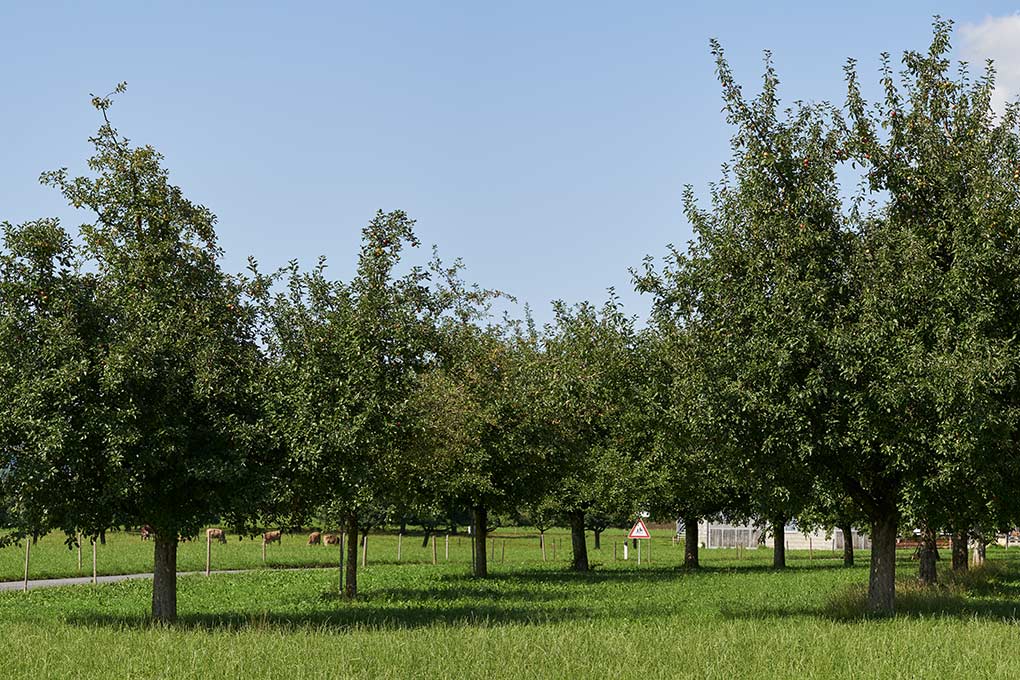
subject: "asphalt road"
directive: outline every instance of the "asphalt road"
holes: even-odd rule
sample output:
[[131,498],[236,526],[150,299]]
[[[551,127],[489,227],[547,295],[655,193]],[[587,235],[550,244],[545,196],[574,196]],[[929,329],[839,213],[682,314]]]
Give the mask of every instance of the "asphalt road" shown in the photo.
[[[33,589],[77,585],[92,584],[92,576],[84,577],[45,579],[28,581],[28,588]],[[143,579],[152,579],[152,573],[110,575],[97,577],[97,584],[120,582],[128,580]],[[0,582],[0,592],[22,590],[24,586],[24,580]],[[212,570],[211,574],[226,574],[241,573],[253,570]],[[204,575],[205,571],[192,571],[190,572],[178,572],[178,576]]]

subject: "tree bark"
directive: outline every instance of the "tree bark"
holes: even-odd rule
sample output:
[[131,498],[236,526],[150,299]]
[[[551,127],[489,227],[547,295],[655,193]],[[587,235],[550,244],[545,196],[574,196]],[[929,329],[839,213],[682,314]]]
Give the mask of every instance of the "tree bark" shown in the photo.
[[952,563],[952,571],[966,571],[968,568],[968,538],[966,530],[959,530],[953,532],[951,539]]
[[922,542],[919,553],[919,579],[922,585],[931,586],[937,584],[937,569],[936,565],[937,555],[937,548],[934,530],[926,528],[922,531],[921,540]]
[[423,549],[428,547],[428,545],[431,535],[432,535],[430,531],[426,529],[424,533],[423,541],[421,546]]
[[344,552],[343,533],[341,530],[340,535],[340,539],[338,547],[338,594],[342,596],[344,593]]
[[593,529],[594,541],[594,550],[601,550],[601,543],[600,538],[603,530],[601,529]]
[[978,560],[977,561],[978,564],[984,564],[986,558],[987,552],[986,554],[987,543],[986,543],[983,535],[978,536],[978,542],[976,547]]
[[843,552],[843,565],[846,567],[854,567],[854,550],[852,533],[852,529],[851,525],[847,524],[840,527],[843,538],[844,545]]
[[155,621],[162,623],[174,623],[177,618],[177,594],[176,587],[178,538],[176,533],[169,537],[157,532],[154,542],[154,562],[152,592],[152,616]]
[[485,578],[488,576],[486,543],[487,533],[487,511],[485,507],[477,506],[473,509],[474,529],[472,538],[474,546],[473,555],[474,555],[473,576],[480,578]]
[[100,545],[106,545],[106,534],[105,530],[101,530],[99,533],[100,541]]
[[700,567],[699,558],[699,541],[698,522],[697,518],[691,517],[683,519],[685,530],[684,567],[690,569],[695,569]]
[[870,613],[887,615],[894,613],[895,603],[895,573],[896,541],[898,525],[898,516],[894,511],[873,522],[871,538],[872,544],[871,553],[867,609]]
[[573,559],[572,568],[575,571],[585,572],[589,570],[589,563],[585,535],[584,511],[572,511],[568,513],[571,529],[571,535]]
[[357,596],[357,568],[359,535],[357,517],[356,513],[350,512],[346,519],[346,526],[345,531],[347,543],[347,553],[344,595],[348,599],[355,599]]
[[773,564],[773,569],[786,569],[786,559],[785,530],[786,518],[781,518],[774,521],[773,526],[774,541]]

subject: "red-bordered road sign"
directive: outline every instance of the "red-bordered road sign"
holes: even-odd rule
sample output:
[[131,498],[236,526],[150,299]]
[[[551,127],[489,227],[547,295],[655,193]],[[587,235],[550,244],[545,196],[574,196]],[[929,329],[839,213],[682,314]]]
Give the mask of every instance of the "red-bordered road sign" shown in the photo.
[[628,539],[650,539],[650,534],[642,519],[639,519],[628,535]]

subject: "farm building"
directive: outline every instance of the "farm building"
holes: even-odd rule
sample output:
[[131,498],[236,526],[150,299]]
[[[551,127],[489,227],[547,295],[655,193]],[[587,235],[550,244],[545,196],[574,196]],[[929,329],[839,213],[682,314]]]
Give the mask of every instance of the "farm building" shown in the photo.
[[[731,548],[736,547],[755,548],[762,546],[771,548],[774,543],[771,535],[762,539],[763,529],[752,524],[734,524],[722,522],[699,521],[698,533],[700,545],[706,548]],[[840,530],[817,530],[806,533],[794,523],[790,523],[785,526],[784,539],[787,549],[795,550],[820,549],[843,550],[843,536]],[[870,549],[870,539],[864,534],[853,528],[853,548],[858,549]]]

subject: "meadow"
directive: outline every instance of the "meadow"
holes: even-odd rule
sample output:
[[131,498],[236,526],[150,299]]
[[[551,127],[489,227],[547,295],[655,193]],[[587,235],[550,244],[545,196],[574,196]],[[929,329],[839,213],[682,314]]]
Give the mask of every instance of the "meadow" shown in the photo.
[[[182,577],[179,582],[179,623],[169,628],[147,622],[151,585],[144,581],[0,593],[0,662],[7,677],[172,678],[389,678],[758,677],[1010,677],[1020,675],[1020,659],[1010,650],[1018,634],[1016,612],[1020,601],[1020,550],[990,549],[989,565],[954,581],[939,566],[944,585],[928,591],[916,587],[916,564],[907,550],[900,553],[898,615],[890,619],[867,619],[860,614],[867,574],[867,553],[858,553],[858,567],[845,569],[830,551],[792,552],[788,571],[771,571],[769,550],[702,550],[703,569],[691,573],[678,569],[683,549],[662,536],[654,541],[651,564],[612,559],[622,536],[609,532],[600,551],[591,550],[595,571],[580,575],[567,571],[568,535],[550,531],[544,563],[535,537],[522,530],[499,530],[491,578],[478,582],[467,575],[471,550],[465,537],[453,538],[449,562],[440,538],[437,566],[419,538],[405,537],[397,564],[395,535],[371,536],[368,566],[360,572],[361,600],[347,603],[336,595],[336,569],[262,569],[260,544],[234,538],[214,554],[214,568],[252,568],[251,573]],[[152,546],[128,534],[112,534],[99,553],[101,573],[147,570]],[[290,535],[267,553],[269,567],[328,565],[336,552]],[[69,575],[76,570],[76,556],[55,537],[46,537],[32,553],[40,574]],[[4,580],[20,578],[22,548],[0,548],[0,572]],[[204,568],[204,542],[182,546],[181,570]]]

